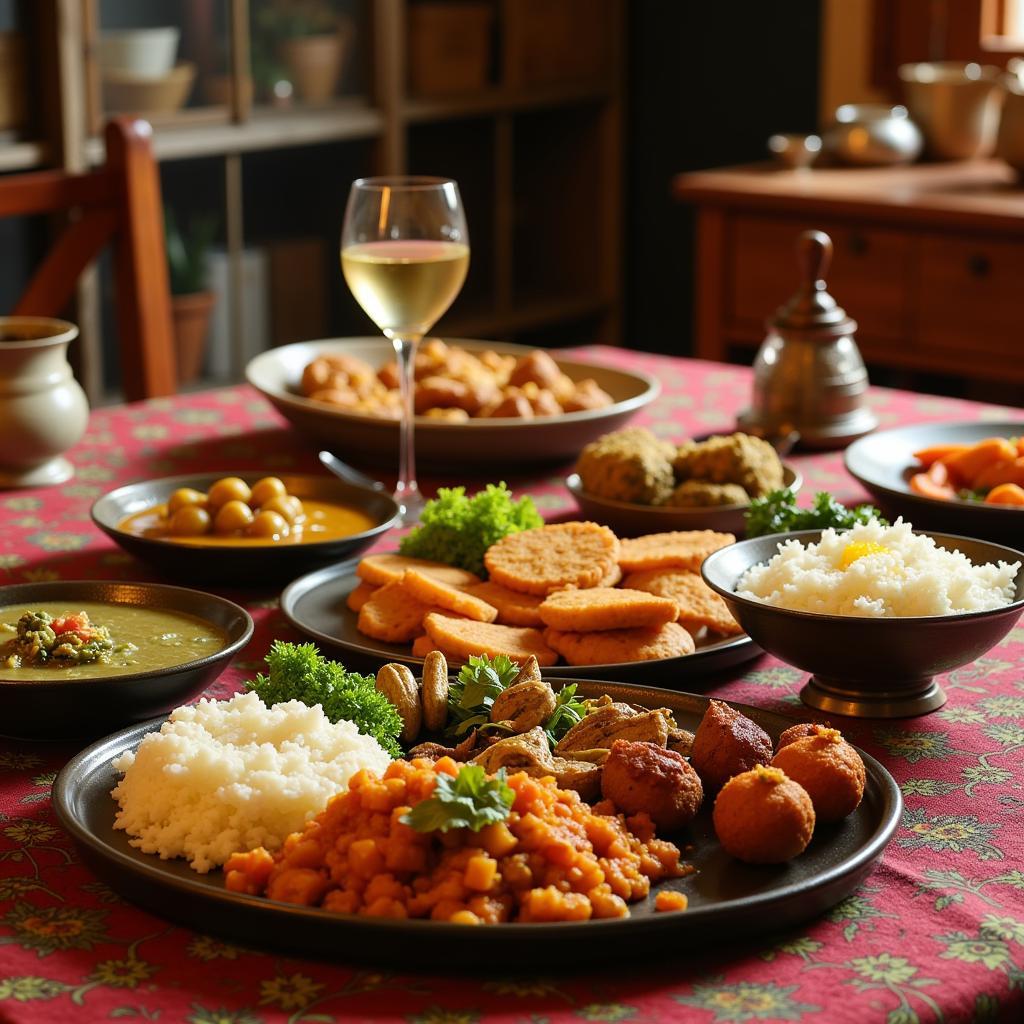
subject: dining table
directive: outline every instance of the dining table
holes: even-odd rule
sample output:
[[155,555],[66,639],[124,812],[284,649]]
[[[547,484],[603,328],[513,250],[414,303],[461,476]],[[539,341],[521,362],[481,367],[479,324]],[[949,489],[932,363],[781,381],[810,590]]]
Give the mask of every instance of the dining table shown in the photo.
[[[899,783],[904,802],[902,819],[876,868],[852,893],[817,918],[782,932],[738,931],[733,938],[694,948],[665,948],[641,964],[595,947],[593,966],[576,971],[554,959],[541,970],[523,971],[507,960],[468,973],[455,961],[444,973],[421,970],[413,958],[363,962],[357,949],[333,948],[317,959],[288,954],[255,930],[245,944],[224,939],[212,918],[202,931],[183,927],[131,905],[86,867],[52,812],[49,793],[58,771],[84,744],[0,740],[0,1022],[121,1020],[223,1024],[388,1021],[416,1024],[550,1024],[554,1022],[886,1022],[1024,1021],[1024,629],[1020,625],[978,661],[941,677],[949,703],[929,715],[907,719],[832,718],[845,736],[879,760]],[[236,385],[94,410],[83,440],[68,454],[76,475],[60,487],[0,492],[0,584],[83,579],[169,580],[125,552],[91,523],[89,506],[106,491],[132,481],[208,471],[321,472],[315,443],[300,435],[249,385]],[[751,399],[750,368],[602,346],[571,349],[572,358],[648,373],[661,383],[661,395],[632,420],[671,440],[734,429],[737,414]],[[704,693],[806,720],[798,693],[807,675],[767,654],[689,686]],[[199,585],[242,603],[257,623],[253,639],[205,695],[227,698],[258,671],[273,639],[301,640],[279,609],[280,583],[241,590],[228,579]],[[439,486],[465,484],[469,491],[503,477],[517,494],[530,494],[545,518],[571,518],[576,507],[564,483],[569,466],[514,467],[497,464],[468,472],[458,469],[421,481],[428,496]],[[989,404],[874,387],[867,397],[883,428],[921,422],[1024,420],[1024,412]],[[844,469],[841,450],[791,455],[805,481],[799,503],[826,489],[848,504],[868,497]],[[391,531],[376,547],[395,548],[399,534]]]

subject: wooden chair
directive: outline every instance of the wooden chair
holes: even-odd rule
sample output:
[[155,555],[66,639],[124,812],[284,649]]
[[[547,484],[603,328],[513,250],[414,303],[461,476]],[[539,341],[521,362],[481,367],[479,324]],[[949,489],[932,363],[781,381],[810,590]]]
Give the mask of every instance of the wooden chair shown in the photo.
[[113,243],[117,324],[120,344],[123,390],[129,400],[173,394],[177,387],[170,294],[159,177],[151,146],[151,126],[144,120],[118,117],[105,128],[106,164],[98,169],[81,174],[52,170],[0,176],[0,217],[65,212],[73,215],[37,270],[12,312],[16,315],[58,316],[71,299],[79,277],[109,241]]

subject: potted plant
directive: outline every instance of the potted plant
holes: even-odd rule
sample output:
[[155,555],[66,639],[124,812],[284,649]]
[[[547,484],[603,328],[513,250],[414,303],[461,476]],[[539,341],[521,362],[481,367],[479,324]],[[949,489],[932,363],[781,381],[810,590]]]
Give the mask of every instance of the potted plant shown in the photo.
[[216,298],[215,293],[206,288],[208,252],[216,234],[216,223],[211,217],[195,218],[190,222],[189,232],[182,232],[172,210],[168,209],[165,214],[165,237],[171,290],[178,379],[179,384],[190,382],[199,376],[203,366],[210,318]]
[[257,23],[261,33],[278,55],[285,66],[298,97],[306,103],[323,104],[335,95],[340,81],[347,49],[353,33],[351,20],[339,15],[331,4],[323,0],[276,0],[259,9]]

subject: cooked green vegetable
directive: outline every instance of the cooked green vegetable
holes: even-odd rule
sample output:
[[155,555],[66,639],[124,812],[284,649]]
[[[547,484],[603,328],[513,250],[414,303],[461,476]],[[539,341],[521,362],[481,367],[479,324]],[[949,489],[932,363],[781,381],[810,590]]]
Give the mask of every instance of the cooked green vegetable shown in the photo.
[[428,501],[420,517],[420,523],[400,543],[400,552],[404,555],[438,561],[457,566],[479,575],[486,575],[483,560],[486,550],[493,544],[509,534],[542,526],[543,521],[530,498],[524,495],[517,503],[503,481],[497,485],[490,484],[471,497],[466,497],[464,487],[440,488],[436,499]]
[[889,525],[875,507],[869,504],[861,504],[848,509],[827,492],[817,492],[811,509],[801,509],[796,506],[796,497],[790,489],[772,491],[765,497],[754,499],[745,514],[747,538],[771,534],[797,531],[833,528],[839,530],[847,529],[875,518],[883,525]]
[[296,699],[310,706],[319,704],[330,721],[353,721],[361,732],[375,738],[393,757],[402,757],[402,751],[397,741],[403,724],[397,709],[375,687],[374,677],[348,671],[341,664],[323,658],[314,644],[295,644],[275,640],[266,659],[268,674],[257,674],[256,678],[246,684],[247,689],[256,692],[267,706]]
[[508,817],[516,795],[507,783],[505,770],[501,768],[493,778],[487,779],[485,769],[479,765],[464,765],[454,778],[439,773],[432,796],[417,804],[400,818],[400,822],[420,832],[447,831],[454,828],[468,828],[476,832],[486,825],[504,820]]

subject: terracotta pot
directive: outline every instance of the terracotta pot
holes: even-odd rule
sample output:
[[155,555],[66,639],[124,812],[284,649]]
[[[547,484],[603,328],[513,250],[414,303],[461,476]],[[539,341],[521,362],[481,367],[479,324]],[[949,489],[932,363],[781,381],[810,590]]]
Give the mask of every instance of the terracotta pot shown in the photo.
[[280,43],[280,56],[288,69],[290,78],[300,99],[309,104],[324,104],[336,95],[353,30],[350,25],[342,25],[336,33],[290,39]]
[[65,321],[40,317],[0,317],[0,487],[36,487],[61,483],[73,477],[74,467],[62,454],[80,440],[86,428],[89,410],[85,394],[73,375],[67,359],[67,346],[78,334],[78,327]]
[[216,294],[210,290],[196,293],[172,296],[172,312],[174,327],[178,384],[187,383],[197,378],[202,370],[205,356],[210,317],[216,301]]

